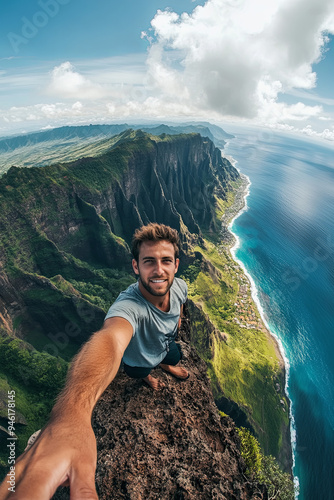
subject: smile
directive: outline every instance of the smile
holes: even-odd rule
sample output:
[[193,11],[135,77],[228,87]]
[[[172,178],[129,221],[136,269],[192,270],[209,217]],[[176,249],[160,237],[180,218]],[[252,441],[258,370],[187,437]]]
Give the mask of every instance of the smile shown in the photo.
[[151,279],[150,281],[153,283],[163,283],[168,280],[165,279]]

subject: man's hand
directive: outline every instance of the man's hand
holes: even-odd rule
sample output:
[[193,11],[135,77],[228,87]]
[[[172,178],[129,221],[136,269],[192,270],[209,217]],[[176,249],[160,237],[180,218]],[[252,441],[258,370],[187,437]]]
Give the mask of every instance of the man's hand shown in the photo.
[[79,421],[69,429],[60,422],[50,424],[43,429],[36,441],[17,461],[15,465],[15,493],[8,490],[7,475],[0,488],[0,500],[50,500],[59,485],[70,485],[71,500],[98,500],[95,485],[95,473],[97,456],[96,449],[96,440],[90,424],[83,423]]

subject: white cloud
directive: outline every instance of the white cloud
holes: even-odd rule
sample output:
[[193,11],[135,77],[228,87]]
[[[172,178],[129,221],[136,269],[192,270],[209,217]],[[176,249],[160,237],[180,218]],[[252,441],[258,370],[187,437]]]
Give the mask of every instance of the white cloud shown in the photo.
[[290,95],[304,100],[316,102],[320,104],[322,104],[326,106],[334,106],[334,98],[329,98],[323,97],[317,94],[316,92],[312,91],[294,89],[288,93],[290,94]]
[[56,123],[60,120],[69,120],[86,116],[88,110],[84,108],[83,104],[79,101],[77,101],[71,105],[67,105],[63,103],[54,103],[50,104],[48,103],[32,105],[30,106],[12,107],[7,111],[1,111],[1,118],[7,123],[19,123],[26,124],[26,122],[31,122],[42,123],[44,119]]
[[301,102],[291,105],[287,105],[284,103],[274,100],[270,101],[268,100],[258,112],[258,122],[262,124],[273,125],[286,124],[288,125],[294,122],[305,122],[312,118],[320,118],[323,111],[322,106],[308,106]]
[[111,98],[121,100],[128,99],[130,95],[134,90],[143,89],[146,81],[144,59],[142,56],[129,56],[117,57],[78,62],[75,67],[71,62],[67,61],[53,68],[50,74],[50,80],[46,88],[47,94],[52,95],[59,99],[71,99],[76,98],[84,100],[102,100]]
[[178,103],[180,109],[194,108],[200,111],[219,113],[223,117],[235,117],[250,119],[263,123],[273,111],[271,123],[275,120],[277,124],[286,120],[305,120],[319,115],[322,111],[319,106],[306,106],[301,103],[291,106],[284,104],[276,105],[280,95],[292,89],[313,89],[316,84],[316,75],[311,65],[321,59],[327,40],[325,32],[334,33],[332,0],[278,0],[272,3],[265,0],[208,0],[205,5],[196,7],[191,15],[185,14],[180,16],[170,11],[158,11],[151,24],[155,38],[149,51],[148,68],[153,85],[162,100]]
[[319,138],[327,140],[334,141],[334,130],[330,131],[329,129],[325,129],[321,132],[316,132],[316,131],[312,129],[311,125],[307,125],[306,127],[301,130],[301,133],[313,138]]
[[103,97],[103,88],[98,84],[94,83],[75,70],[74,66],[69,62],[67,61],[56,67],[52,70],[51,77],[51,82],[47,89],[49,93],[63,98],[74,98],[76,97],[84,99],[94,99]]

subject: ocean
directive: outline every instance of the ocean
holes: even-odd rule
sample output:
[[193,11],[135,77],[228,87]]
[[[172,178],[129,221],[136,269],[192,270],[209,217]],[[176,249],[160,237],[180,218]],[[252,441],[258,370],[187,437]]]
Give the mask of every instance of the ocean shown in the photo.
[[223,152],[224,156],[232,157],[238,169],[250,179],[250,183],[245,209],[234,221],[231,228],[237,239],[237,245],[233,251],[234,256],[243,266],[253,281],[253,295],[269,329],[278,338],[284,352],[287,369],[287,391],[291,404],[291,430],[293,450],[295,484],[299,486],[298,500],[334,500],[334,145],[261,130],[228,128],[237,137],[229,141]]

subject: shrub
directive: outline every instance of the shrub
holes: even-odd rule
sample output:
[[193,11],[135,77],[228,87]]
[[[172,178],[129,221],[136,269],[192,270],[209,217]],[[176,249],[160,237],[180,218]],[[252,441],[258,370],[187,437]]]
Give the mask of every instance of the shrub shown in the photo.
[[21,383],[23,382],[26,387],[30,386],[33,390],[37,390],[42,396],[53,398],[58,393],[59,389],[64,383],[68,365],[63,359],[54,357],[46,353],[41,353],[28,347],[23,340],[0,337],[0,363],[2,370],[15,378]]
[[276,460],[273,456],[267,456],[263,455],[258,441],[250,432],[250,431],[244,428],[240,428],[238,431],[241,443],[241,454],[244,459],[246,466],[246,474],[253,480],[257,481],[266,485],[268,490],[268,500],[294,500],[294,486],[290,475],[281,470]]

